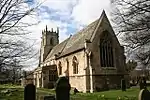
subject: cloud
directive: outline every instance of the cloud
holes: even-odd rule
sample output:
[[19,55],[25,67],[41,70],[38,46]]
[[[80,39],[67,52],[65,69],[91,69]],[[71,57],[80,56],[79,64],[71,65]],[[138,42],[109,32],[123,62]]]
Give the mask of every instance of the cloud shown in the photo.
[[68,11],[71,7],[77,3],[77,0],[38,0],[35,2],[38,2],[42,3],[43,6],[46,6],[52,9],[61,11],[65,12],[63,11]]
[[75,6],[72,12],[72,15],[71,15],[74,19],[76,21],[80,23],[78,24],[84,24],[86,25],[90,23],[96,19],[99,18],[100,15],[103,9],[107,10],[108,12],[109,6],[110,1],[108,0],[102,1],[104,0],[79,0],[78,4]]

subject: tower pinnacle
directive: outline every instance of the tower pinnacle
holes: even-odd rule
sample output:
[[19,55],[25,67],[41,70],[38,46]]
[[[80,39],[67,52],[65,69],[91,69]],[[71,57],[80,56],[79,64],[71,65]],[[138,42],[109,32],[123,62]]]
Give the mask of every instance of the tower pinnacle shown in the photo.
[[46,33],[47,31],[47,24],[46,26]]

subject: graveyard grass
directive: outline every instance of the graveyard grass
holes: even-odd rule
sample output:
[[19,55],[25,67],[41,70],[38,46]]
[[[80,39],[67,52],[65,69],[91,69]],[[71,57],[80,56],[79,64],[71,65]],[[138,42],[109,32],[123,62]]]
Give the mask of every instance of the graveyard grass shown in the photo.
[[[92,93],[79,93],[75,95],[71,92],[71,100],[137,100],[139,91],[140,91],[139,88],[129,88],[131,89],[127,89],[127,91],[123,92],[120,90],[112,90],[101,92],[97,92],[90,94]],[[8,85],[0,85],[0,91],[3,90],[9,89],[13,89],[17,90],[8,94],[6,94],[0,93],[0,100],[2,99],[9,100],[23,100],[24,91],[23,87],[19,86],[12,85],[8,84],[10,85],[6,84]],[[37,90],[37,95],[38,97],[42,95],[47,95],[56,93],[55,92],[55,91],[51,89],[47,89],[39,88]]]

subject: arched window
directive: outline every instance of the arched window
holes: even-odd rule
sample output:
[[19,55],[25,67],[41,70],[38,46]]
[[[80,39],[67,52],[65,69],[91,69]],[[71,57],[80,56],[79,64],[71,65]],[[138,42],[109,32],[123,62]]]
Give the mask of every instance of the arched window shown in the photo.
[[53,38],[51,38],[50,41],[50,45],[53,45]]
[[67,57],[66,61],[67,71],[69,68],[69,61]]
[[111,36],[110,38],[108,34],[110,34],[106,31],[104,31],[103,34],[102,38],[100,40],[100,57],[101,67],[114,67],[113,50],[112,41]]
[[69,76],[69,61],[67,57],[66,59],[66,72],[65,70],[66,76]]
[[74,55],[72,62],[73,70],[73,74],[78,74],[78,62],[76,57]]
[[59,71],[59,75],[63,74],[62,73],[62,65],[60,61],[59,60],[58,67]]

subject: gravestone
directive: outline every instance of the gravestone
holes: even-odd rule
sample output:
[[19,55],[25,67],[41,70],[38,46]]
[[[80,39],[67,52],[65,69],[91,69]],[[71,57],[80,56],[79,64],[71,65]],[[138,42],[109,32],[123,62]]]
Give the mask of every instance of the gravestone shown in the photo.
[[24,100],[36,100],[36,88],[33,84],[29,84],[25,86],[24,91]]
[[140,84],[140,90],[144,89],[145,87],[143,81],[141,79]]
[[55,89],[56,93],[56,100],[70,100],[70,89],[71,89],[68,78],[66,77],[61,77],[57,80]]
[[146,89],[142,89],[139,93],[138,100],[150,100],[150,92]]
[[79,92],[75,87],[74,90],[74,94],[79,93]]
[[140,80],[140,85],[139,83],[140,87],[140,90],[145,89],[147,87],[146,78],[147,77],[142,77]]
[[126,84],[125,79],[122,79],[121,81],[121,85],[122,91],[126,91]]

